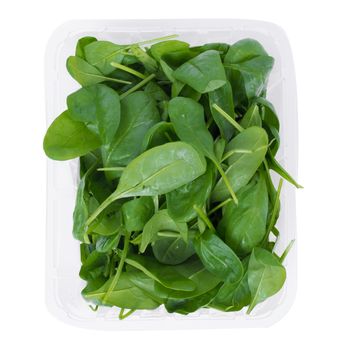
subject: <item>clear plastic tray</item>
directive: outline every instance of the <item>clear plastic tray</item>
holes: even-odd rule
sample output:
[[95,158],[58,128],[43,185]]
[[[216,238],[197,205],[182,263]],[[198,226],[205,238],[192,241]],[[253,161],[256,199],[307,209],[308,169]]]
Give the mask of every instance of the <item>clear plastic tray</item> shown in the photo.
[[[228,313],[204,309],[187,316],[169,314],[162,308],[152,311],[138,311],[123,321],[119,320],[116,308],[101,308],[96,312],[92,311],[80,293],[84,283],[79,277],[80,259],[79,244],[72,236],[72,219],[78,175],[78,160],[62,162],[48,160],[47,176],[47,225],[46,298],[49,311],[64,322],[87,328],[114,330],[131,329],[177,329],[200,328],[262,327],[271,325],[283,317],[292,305],[296,291],[296,244],[286,259],[287,278],[284,288],[278,294],[257,306],[251,315],[246,315],[244,309],[240,312]],[[223,19],[188,19],[184,20],[119,20],[73,21],[65,23],[54,32],[48,44],[46,58],[46,75],[47,125],[65,109],[66,96],[78,88],[77,84],[68,74],[65,67],[66,58],[74,52],[76,42],[80,37],[88,35],[119,43],[136,42],[171,34],[180,34],[180,39],[195,45],[210,42],[222,42],[233,43],[240,39],[247,37],[257,39],[275,59],[275,65],[270,77],[267,97],[274,104],[281,122],[281,145],[277,158],[293,176],[297,176],[298,135],[295,76],[291,51],[288,40],[283,30],[274,24],[258,21]],[[281,234],[276,251],[281,252],[296,235],[295,189],[285,181],[281,196],[281,212],[278,224]]]

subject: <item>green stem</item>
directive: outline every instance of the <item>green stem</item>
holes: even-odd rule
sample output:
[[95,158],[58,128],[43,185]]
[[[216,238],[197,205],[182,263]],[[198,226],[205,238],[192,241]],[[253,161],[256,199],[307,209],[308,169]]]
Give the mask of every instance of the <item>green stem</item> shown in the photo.
[[98,168],[97,171],[122,171],[126,168],[124,167],[108,167],[104,168]]
[[[109,81],[125,84],[129,85],[133,83],[132,82],[118,79],[104,76],[100,76],[103,77],[105,80]],[[98,77],[99,77],[99,75],[94,75]]]
[[222,158],[221,163],[235,154],[249,154],[254,152],[250,150],[231,150],[224,154]]
[[272,213],[268,227],[263,241],[265,244],[268,239],[269,235],[269,234],[273,228],[275,219],[277,214],[278,205],[281,191],[283,183],[283,179],[280,179],[278,186],[277,192],[276,196]]
[[295,239],[293,239],[288,245],[284,251],[279,259],[281,263],[282,264],[290,251],[292,248],[295,242]]
[[169,231],[161,231],[156,234],[160,237],[161,237],[178,238],[182,236],[178,233],[173,232]]
[[119,96],[121,100],[133,92],[139,89],[146,84],[155,77],[155,74],[151,74],[146,78]]
[[223,117],[232,125],[240,132],[244,131],[244,128],[237,123],[232,117],[216,104],[215,103],[211,106]]
[[226,205],[233,200],[231,199],[233,198],[229,198],[227,199],[216,206],[208,212],[208,216],[212,215],[215,212]]
[[132,314],[132,313],[136,311],[136,309],[130,309],[128,312],[124,313],[125,309],[123,308],[122,307],[119,313],[119,316],[118,316],[120,320],[122,320],[126,318]]
[[142,79],[145,79],[146,77],[145,75],[129,67],[116,62],[111,62],[110,64],[114,67],[118,69],[122,70],[129,73]]
[[238,204],[238,200],[235,193],[234,192],[228,179],[225,172],[224,171],[221,167],[219,163],[215,160],[213,162],[220,174],[222,179],[223,180],[225,185],[229,192],[235,204]]
[[152,197],[155,210],[156,213],[159,209],[159,199],[158,195],[156,195]]
[[105,303],[108,298],[110,294],[115,288],[118,282],[121,275],[125,260],[127,256],[130,238],[130,232],[126,231],[125,234],[124,243],[124,247],[122,253],[121,258],[119,262],[116,274],[113,279],[108,289],[103,298],[102,302]]
[[157,38],[144,41],[139,42],[131,45],[129,46],[138,45],[143,45],[157,43],[155,42],[166,40],[177,38],[180,35],[176,34],[172,34],[172,35],[165,36]]
[[121,194],[119,193],[113,192],[110,196],[106,198],[96,210],[91,215],[86,222],[86,226],[90,226],[91,223],[96,219],[98,215],[112,203],[119,198]]
[[193,206],[194,209],[197,213],[200,218],[206,225],[210,230],[215,232],[215,229],[213,225],[207,216],[201,208],[200,208],[196,205]]

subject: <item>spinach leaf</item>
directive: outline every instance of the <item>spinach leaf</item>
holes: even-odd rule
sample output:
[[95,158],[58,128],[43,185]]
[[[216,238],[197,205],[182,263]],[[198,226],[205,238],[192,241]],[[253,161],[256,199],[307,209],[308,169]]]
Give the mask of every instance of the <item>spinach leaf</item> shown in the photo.
[[75,120],[83,122],[93,126],[95,130],[94,130],[100,137],[103,144],[109,144],[112,140],[118,128],[120,120],[120,105],[119,96],[113,89],[101,84],[94,85],[82,88],[67,97],[67,104],[71,117]]
[[250,253],[263,239],[265,235],[267,223],[268,205],[268,195],[267,188],[264,176],[260,175],[257,180],[252,180],[253,184],[249,184],[238,193],[238,205],[231,202],[226,205],[224,209],[224,214],[218,228],[225,236],[225,241],[239,256],[244,256]]
[[217,104],[224,110],[231,115],[234,115],[234,107],[232,91],[231,85],[227,82],[221,87],[213,91],[209,92],[209,100],[210,108],[213,118],[215,122],[219,128],[222,136],[226,141],[230,140],[234,132],[233,126],[216,111],[212,106],[213,104]]
[[107,207],[113,202],[118,199],[126,197],[139,196],[151,196],[164,194],[173,190],[195,179],[204,173],[206,169],[206,162],[198,152],[191,146],[183,142],[173,142],[164,145],[152,148],[133,160],[125,169],[121,177],[117,188],[101,205],[90,217],[87,222],[87,226]]
[[85,55],[84,48],[91,43],[97,41],[97,40],[95,37],[87,36],[79,39],[76,45],[75,56],[85,59]]
[[169,142],[176,141],[177,137],[172,124],[168,122],[163,121],[154,125],[150,128],[148,130],[144,137],[141,150],[144,150],[152,148]]
[[108,41],[95,41],[84,47],[84,52],[86,61],[91,65],[96,67],[102,74],[107,75],[111,73],[115,68],[110,64],[113,62],[122,63],[124,56],[122,51],[125,46],[112,43]]
[[237,256],[216,234],[209,230],[206,231],[206,232],[194,239],[194,246],[197,254],[208,271],[224,281],[229,281],[230,283],[234,283],[240,280],[243,274],[243,269],[241,261]]
[[230,185],[228,180],[216,157],[214,150],[214,142],[211,134],[206,127],[204,116],[204,109],[200,104],[188,98],[182,97],[176,97],[169,102],[169,113],[170,119],[174,126],[175,131],[181,140],[192,144],[197,150],[210,159],[219,171],[223,181],[227,188],[227,190],[231,195],[234,201],[236,201],[236,196]]
[[148,129],[160,120],[159,112],[156,106],[155,100],[150,97],[147,93],[140,91],[131,94],[123,99],[121,102],[121,118],[119,127],[111,143],[103,149],[103,161],[105,167],[124,166],[128,164],[133,159],[140,154],[143,140]]
[[113,249],[117,247],[121,237],[121,230],[118,234],[110,236],[99,236],[96,241],[96,251],[100,252],[101,253],[106,253]]
[[158,233],[163,231],[168,232],[179,233],[186,242],[188,241],[188,229],[186,224],[184,223],[174,221],[169,215],[166,209],[164,209],[156,212],[149,220],[144,226],[140,247],[139,249],[142,254],[145,251],[148,245],[156,240]]
[[105,76],[96,68],[81,58],[77,56],[70,56],[67,60],[66,66],[69,73],[77,82],[83,86],[87,86],[97,84],[106,81],[111,81],[124,84],[128,84],[131,82],[118,79]]
[[175,221],[182,222],[187,222],[195,218],[197,215],[196,211],[194,210],[194,206],[203,207],[210,195],[212,186],[213,179],[214,175],[212,167],[208,166],[206,173],[189,183],[182,186],[178,188],[173,191],[166,194],[167,208],[169,214]]
[[224,68],[222,64],[220,56],[218,52],[213,50],[208,50],[191,59],[175,70],[174,77],[184,83],[189,85],[195,90],[201,93],[206,93],[217,89],[226,84],[226,77]]
[[189,279],[183,276],[174,269],[174,267],[163,265],[157,262],[153,259],[149,257],[140,255],[133,254],[129,254],[126,260],[125,259],[126,263],[138,269],[165,287],[168,288],[181,291],[193,291],[195,287],[194,283]]
[[262,46],[256,41],[252,39],[244,39],[232,45],[225,56],[224,62],[228,78],[232,86],[232,90],[234,91],[236,104],[246,104],[248,100],[262,95],[266,88],[268,76],[273,66],[274,59],[268,55]]
[[[112,277],[101,287],[95,290],[89,291],[83,291],[83,295],[85,299],[94,303],[97,305],[104,305],[117,306],[121,308],[134,309],[142,309],[151,310],[156,308],[160,305],[156,300],[152,299],[149,295],[135,285],[131,280],[136,277],[134,272],[123,272],[120,277],[118,283],[110,293],[106,299],[104,299],[112,281]],[[152,283],[151,279],[147,279],[147,283]]]
[[123,220],[126,230],[130,232],[138,231],[142,231],[142,230],[147,222],[152,216],[154,212],[154,205],[153,201],[151,197],[143,197],[134,199],[127,202],[122,205]]
[[261,248],[255,247],[252,252],[249,262],[248,269],[248,283],[250,291],[251,291],[252,299],[247,312],[250,313],[256,305],[271,296],[277,293],[282,287],[286,278],[286,272],[284,268],[277,257],[268,251]]
[[46,155],[50,158],[56,160],[66,160],[75,158],[83,155],[99,147],[101,144],[99,137],[89,130],[84,123],[74,120],[68,111],[65,111],[54,120],[48,129],[45,136],[43,145]]
[[152,250],[155,257],[160,263],[171,265],[176,265],[184,262],[195,253],[193,245],[190,239],[187,243],[179,233],[177,237],[172,237],[162,236],[157,238],[152,244]]
[[185,50],[189,48],[189,44],[188,43],[176,40],[170,40],[166,41],[163,41],[152,45],[149,51],[153,58],[157,60],[158,62],[163,58],[161,57],[172,52],[180,51],[181,50]]
[[[257,127],[251,127],[246,129],[232,139],[228,145],[226,150],[230,156],[228,158],[228,167],[225,173],[232,187],[235,192],[247,184],[253,176],[263,161],[268,147],[268,138],[264,129]],[[221,178],[212,192],[212,201],[223,201],[229,197],[229,193]]]
[[155,291],[164,297],[165,301],[165,305],[172,300],[187,299],[194,298],[201,295],[207,293],[214,288],[220,283],[220,279],[215,276],[208,271],[199,260],[190,258],[192,259],[183,263],[179,265],[173,267],[176,271],[189,280],[193,283],[195,287],[192,291],[183,291],[171,289],[165,287],[159,283],[155,285]]
[[248,267],[249,257],[242,261],[244,268],[244,272],[243,276],[239,282],[235,283],[225,282],[216,293],[215,297],[210,304],[210,306],[223,311],[238,311],[249,304],[251,300],[251,294],[249,289],[248,280],[248,276],[247,271]]

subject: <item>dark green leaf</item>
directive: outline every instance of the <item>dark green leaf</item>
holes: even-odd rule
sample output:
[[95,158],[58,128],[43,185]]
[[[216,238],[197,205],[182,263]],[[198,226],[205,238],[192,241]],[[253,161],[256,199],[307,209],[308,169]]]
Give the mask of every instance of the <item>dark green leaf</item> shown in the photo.
[[224,281],[228,281],[232,283],[238,282],[241,278],[243,274],[243,267],[239,259],[233,251],[214,233],[208,230],[194,240],[194,246],[197,253],[206,269],[217,277]]
[[65,111],[52,122],[45,135],[43,147],[46,154],[49,158],[56,160],[66,160],[75,158],[83,155],[99,147],[102,144],[98,136],[97,136],[88,129],[84,123],[73,120],[68,111]]
[[174,73],[174,77],[184,83],[189,85],[195,90],[201,93],[206,93],[218,89],[226,83],[226,77],[224,68],[222,64],[220,56],[218,52],[213,50],[209,50],[202,53],[180,66]]

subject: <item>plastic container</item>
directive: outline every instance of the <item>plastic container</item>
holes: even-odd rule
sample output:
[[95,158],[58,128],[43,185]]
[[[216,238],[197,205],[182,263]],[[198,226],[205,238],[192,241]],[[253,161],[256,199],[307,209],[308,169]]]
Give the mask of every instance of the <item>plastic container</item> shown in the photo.
[[[296,244],[285,261],[287,278],[284,288],[276,295],[256,307],[251,315],[246,315],[244,310],[233,313],[227,313],[204,309],[187,316],[169,314],[162,308],[152,311],[139,311],[122,321],[118,320],[116,308],[102,308],[93,313],[80,293],[85,283],[78,276],[80,265],[79,244],[72,236],[72,219],[78,176],[78,160],[62,162],[48,160],[47,210],[46,298],[49,311],[64,322],[87,328],[114,330],[131,329],[174,329],[207,328],[258,327],[271,325],[283,317],[292,305],[296,291]],[[88,35],[119,43],[127,43],[140,41],[171,34],[180,34],[180,39],[195,45],[211,42],[222,42],[233,43],[240,39],[250,37],[258,40],[275,60],[275,65],[270,77],[267,97],[274,105],[281,121],[281,145],[277,158],[293,176],[297,176],[297,156],[298,152],[296,90],[292,55],[288,40],[283,30],[274,24],[258,21],[223,19],[189,19],[187,20],[119,20],[75,21],[67,22],[55,31],[48,44],[46,58],[47,125],[65,109],[66,96],[78,88],[77,84],[68,74],[65,67],[66,58],[74,52],[76,42],[80,37]],[[291,185],[285,182],[281,196],[282,205],[278,225],[281,235],[276,251],[281,252],[296,235],[295,190]]]

